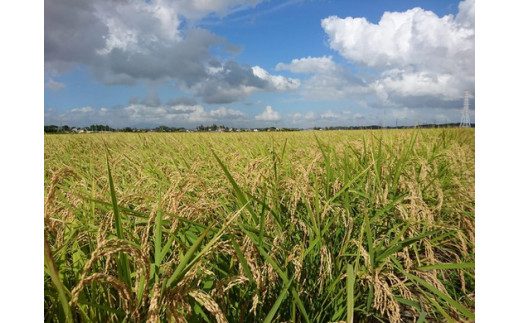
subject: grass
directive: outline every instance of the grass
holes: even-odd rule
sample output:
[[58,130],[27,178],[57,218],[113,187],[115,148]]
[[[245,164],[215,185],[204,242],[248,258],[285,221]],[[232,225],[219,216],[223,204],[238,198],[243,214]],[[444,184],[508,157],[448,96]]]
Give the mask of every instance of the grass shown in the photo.
[[396,130],[276,133],[250,133],[98,134],[45,136],[45,321],[157,322],[162,321],[211,322],[341,322],[380,322],[475,321],[474,171],[475,149],[473,129]]

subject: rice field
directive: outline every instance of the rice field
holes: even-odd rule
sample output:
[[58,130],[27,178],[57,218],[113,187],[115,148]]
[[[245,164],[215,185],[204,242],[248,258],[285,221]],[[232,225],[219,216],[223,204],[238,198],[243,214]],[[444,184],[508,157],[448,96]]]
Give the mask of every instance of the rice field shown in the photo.
[[115,133],[71,135],[45,135],[44,304],[46,322],[471,322],[475,320],[475,138],[474,128],[389,130],[241,133]]

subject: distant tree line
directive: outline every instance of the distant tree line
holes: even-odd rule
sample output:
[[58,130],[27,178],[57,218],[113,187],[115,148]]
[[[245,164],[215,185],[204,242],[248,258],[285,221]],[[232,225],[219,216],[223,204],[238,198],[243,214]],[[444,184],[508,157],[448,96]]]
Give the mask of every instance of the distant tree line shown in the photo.
[[[274,131],[300,131],[305,130],[300,128],[279,128],[275,127],[255,128],[231,128],[223,125],[217,126],[215,123],[209,126],[199,125],[193,130],[186,129],[183,127],[170,127],[163,125],[153,128],[138,128],[134,127],[114,128],[107,125],[98,125],[94,124],[86,127],[77,127],[65,125],[64,126],[48,125],[44,126],[44,132],[51,134],[73,133],[96,132],[186,132],[190,131],[205,132],[234,132],[253,131],[257,132]],[[373,129],[393,129],[416,128],[458,127],[460,123],[449,123],[445,124],[424,124],[413,126],[382,127],[378,125],[362,126],[345,126],[323,127],[313,127],[312,130],[350,130]],[[474,127],[474,123],[470,126]]]
[[184,128],[170,127],[162,125],[151,129],[149,128],[123,127],[125,128],[113,128],[107,125],[92,125],[85,127],[79,127],[64,125],[65,126],[47,125],[44,128],[44,132],[50,134],[71,133],[94,132],[150,132],[148,131],[157,132],[184,132],[187,130]]
[[72,127],[67,125],[61,126],[51,125],[47,125],[49,126],[44,126],[44,132],[47,133],[66,133],[79,132],[80,130],[92,132],[99,132],[116,131],[116,129],[109,127],[111,126],[105,125],[93,125],[86,127]]
[[[359,126],[345,126],[323,127],[313,127],[312,130],[351,130],[374,129],[396,129],[419,128],[438,128],[455,127],[459,127],[459,123],[446,123],[444,124],[420,124],[412,126],[390,126],[384,127],[379,125]],[[473,127],[476,125],[472,124],[470,125]]]

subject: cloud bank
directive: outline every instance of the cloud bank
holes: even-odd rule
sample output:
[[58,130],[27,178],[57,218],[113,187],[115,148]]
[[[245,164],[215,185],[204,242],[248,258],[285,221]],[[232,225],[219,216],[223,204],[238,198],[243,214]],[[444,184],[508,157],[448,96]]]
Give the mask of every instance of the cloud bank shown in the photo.
[[111,108],[102,108],[98,109],[88,106],[74,109],[60,113],[52,109],[45,110],[45,118],[49,124],[53,124],[58,125],[65,124],[77,126],[87,126],[93,124],[103,124],[107,123],[113,127],[151,127],[163,125],[182,127],[193,127],[202,123],[224,123],[228,125],[238,124],[246,118],[246,115],[240,111],[222,106],[216,109],[207,109],[200,105],[188,105],[182,104],[172,105],[150,106],[139,103],[131,103],[127,105]]
[[[295,80],[270,74],[259,67],[239,63],[231,59],[222,59],[215,56],[215,50],[221,58],[239,53],[239,47],[205,29],[182,26],[209,14],[224,15],[228,12],[254,6],[260,1],[223,0],[217,1],[188,0],[170,1],[159,0],[143,1],[131,0],[109,1],[94,0],[89,1],[49,0],[45,4],[45,40],[45,72],[50,75],[62,73],[80,64],[88,67],[96,78],[105,85],[130,85],[142,81],[160,82],[172,80],[181,88],[201,98],[204,103],[228,103],[244,99],[256,92],[287,91],[298,87],[299,83]],[[48,87],[58,87],[49,81]]]

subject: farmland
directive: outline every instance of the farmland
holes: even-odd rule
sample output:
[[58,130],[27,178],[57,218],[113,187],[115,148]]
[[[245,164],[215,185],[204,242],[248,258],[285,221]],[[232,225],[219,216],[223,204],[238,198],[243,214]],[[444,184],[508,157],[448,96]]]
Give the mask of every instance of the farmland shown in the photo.
[[145,322],[182,321],[193,322],[283,322],[376,322],[475,321],[475,139],[474,128],[389,130],[240,133],[127,133],[45,135],[45,213],[45,262],[44,293],[45,321]]

